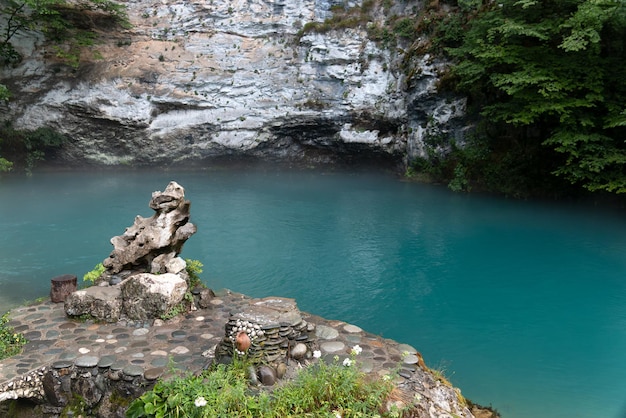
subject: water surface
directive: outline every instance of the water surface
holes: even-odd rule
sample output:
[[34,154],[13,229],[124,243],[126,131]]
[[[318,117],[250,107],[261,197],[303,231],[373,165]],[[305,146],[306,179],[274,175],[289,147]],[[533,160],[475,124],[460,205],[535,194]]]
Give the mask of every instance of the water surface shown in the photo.
[[150,172],[40,173],[31,178],[3,178],[0,183],[0,312],[48,293],[52,276],[69,273],[80,277],[109,255],[112,248],[109,239],[131,225],[136,215],[152,216],[148,204],[152,190],[163,190],[171,179],[184,185],[198,233],[186,243],[182,256],[204,262],[203,279],[210,288],[228,288],[256,297],[275,295],[295,298],[301,310],[359,325],[368,331],[415,346],[431,367],[439,368],[475,402],[494,405],[506,418],[626,417],[626,220],[623,213],[590,206],[561,203],[523,202],[483,196],[454,194],[443,188],[404,182],[384,174],[225,170],[212,172]]

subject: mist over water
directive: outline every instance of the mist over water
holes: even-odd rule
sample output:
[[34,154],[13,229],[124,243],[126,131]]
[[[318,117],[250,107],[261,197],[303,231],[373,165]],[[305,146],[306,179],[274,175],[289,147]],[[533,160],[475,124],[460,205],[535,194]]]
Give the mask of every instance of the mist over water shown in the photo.
[[66,273],[82,276],[111,253],[110,237],[122,234],[138,214],[147,218],[154,213],[148,206],[152,190],[164,190],[170,179],[181,183],[192,203],[190,214],[199,231],[186,242],[182,256],[204,262],[204,282],[213,289],[228,288],[256,297],[275,295],[295,298],[301,310],[355,324],[369,331],[416,347],[431,367],[443,369],[450,380],[475,402],[494,405],[506,418],[581,418],[594,417],[623,418],[626,414],[626,223],[625,213],[585,205],[517,201],[474,195],[453,194],[444,188],[403,182],[384,174],[303,172],[299,171],[225,170],[201,172],[153,172],[37,173],[31,178],[5,177],[0,183],[0,312],[49,293],[51,277]]

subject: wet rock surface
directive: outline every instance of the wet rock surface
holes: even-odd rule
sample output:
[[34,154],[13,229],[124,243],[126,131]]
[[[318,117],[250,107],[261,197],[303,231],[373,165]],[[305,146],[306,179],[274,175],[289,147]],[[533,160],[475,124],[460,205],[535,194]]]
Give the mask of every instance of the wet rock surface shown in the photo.
[[[9,325],[32,338],[21,354],[0,362],[0,401],[27,398],[41,405],[38,410],[39,416],[57,417],[74,394],[79,394],[98,416],[123,416],[123,409],[112,406],[112,397],[133,399],[153,386],[156,379],[173,377],[174,369],[198,373],[219,357],[218,352],[231,344],[230,331],[237,322],[247,321],[261,328],[278,319],[278,326],[267,329],[284,335],[280,341],[290,343],[281,349],[273,362],[267,362],[251,371],[249,378],[251,384],[273,385],[280,379],[289,379],[296,375],[298,370],[317,361],[342,361],[350,356],[355,346],[359,345],[358,368],[379,378],[387,375],[393,376],[397,389],[394,393],[394,402],[414,403],[418,399],[419,417],[472,416],[457,390],[429,372],[419,354],[413,347],[371,334],[354,325],[322,318],[298,311],[294,300],[284,298],[252,299],[244,295],[223,291],[212,298],[207,306],[171,320],[121,321],[114,323],[95,323],[91,321],[77,321],[67,317],[61,304],[45,302],[12,310]],[[319,351],[319,356],[307,356],[312,351]],[[296,340],[305,334],[308,340]],[[292,354],[304,350],[304,356]],[[36,323],[33,318],[45,319]]]

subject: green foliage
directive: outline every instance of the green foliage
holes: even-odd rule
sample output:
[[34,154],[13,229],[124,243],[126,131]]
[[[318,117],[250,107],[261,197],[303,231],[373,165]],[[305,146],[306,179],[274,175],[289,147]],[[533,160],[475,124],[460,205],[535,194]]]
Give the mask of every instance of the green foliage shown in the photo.
[[98,31],[130,26],[124,7],[110,0],[90,0],[78,2],[69,2],[65,0],[3,0],[0,4],[0,25],[3,29],[0,38],[0,63],[13,65],[21,61],[21,57],[12,44],[14,37],[18,34],[23,34],[33,31],[40,31],[45,34],[46,38],[53,43],[53,47],[58,57],[64,60],[73,67],[77,67],[80,61],[82,50],[95,44]]
[[67,141],[67,137],[51,128],[43,127],[32,131],[22,130],[15,130],[8,126],[0,127],[0,137],[2,140],[0,143],[0,152],[5,155],[10,156],[12,161],[17,165],[24,168],[26,172],[30,174],[38,161],[44,160]]
[[370,380],[352,363],[354,359],[344,365],[339,363],[336,356],[335,361],[329,365],[322,361],[300,372],[296,379],[288,383],[272,395],[272,416],[280,417],[293,416],[310,416],[326,417],[338,414],[343,417],[393,416],[393,412],[384,412],[382,407],[387,397],[393,389],[393,385],[388,379]]
[[105,269],[105,268],[102,263],[98,263],[92,270],[86,273],[83,277],[83,281],[87,282],[93,285],[98,278],[104,273]]
[[10,92],[6,86],[2,84],[0,84],[0,102],[4,102],[9,100],[11,96]]
[[202,284],[201,280],[200,275],[203,271],[203,264],[199,260],[185,259],[186,265],[186,271],[189,277],[189,287],[192,288]]
[[265,391],[253,392],[248,385],[248,377],[252,364],[245,359],[235,358],[232,365],[216,364],[199,376],[188,375],[174,378],[167,381],[159,381],[151,391],[147,392],[132,403],[127,412],[128,418],[155,417],[257,417],[261,418],[296,417],[324,417],[333,416],[337,413],[344,417],[384,417],[397,416],[397,411],[382,412],[382,405],[394,386],[390,380],[370,380],[353,365],[345,366],[339,363],[337,357],[331,365],[321,361],[300,371],[297,377],[270,392]]
[[13,166],[13,163],[1,157],[0,158],[0,173],[5,172],[7,172],[11,170]]
[[13,356],[20,353],[23,346],[28,342],[23,335],[19,333],[15,333],[12,327],[6,325],[9,321],[9,313],[7,312],[0,317],[0,360]]
[[551,173],[593,191],[626,192],[626,148],[624,140],[626,136],[626,66],[626,7],[623,2],[612,0],[574,0],[554,2],[505,0],[491,3],[469,21],[461,46],[447,50],[458,61],[452,71],[459,90],[469,96],[472,108],[480,117],[480,148],[500,151],[499,156],[521,151],[513,160],[532,172],[522,173],[522,177],[551,177]]

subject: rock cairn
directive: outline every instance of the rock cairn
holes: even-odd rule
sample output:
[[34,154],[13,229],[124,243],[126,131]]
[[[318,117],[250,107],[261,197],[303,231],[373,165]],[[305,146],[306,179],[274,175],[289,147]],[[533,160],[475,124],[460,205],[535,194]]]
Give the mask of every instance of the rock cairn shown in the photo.
[[[216,360],[220,362],[228,362],[233,356],[246,354],[254,363],[268,365],[276,371],[276,375],[280,378],[285,363],[292,359],[299,361],[312,358],[312,354],[316,345],[315,336],[315,325],[303,319],[293,299],[271,297],[259,300],[249,305],[241,312],[231,313],[228,321],[225,326],[225,336],[218,345],[215,352]],[[261,383],[268,384],[263,379],[264,371],[259,368],[258,373]],[[242,337],[244,341],[250,341],[242,348],[240,344]],[[270,377],[269,384],[274,384]]]

